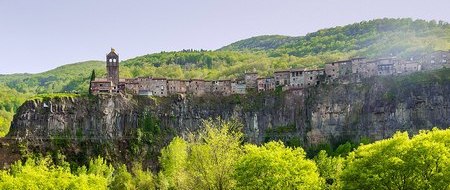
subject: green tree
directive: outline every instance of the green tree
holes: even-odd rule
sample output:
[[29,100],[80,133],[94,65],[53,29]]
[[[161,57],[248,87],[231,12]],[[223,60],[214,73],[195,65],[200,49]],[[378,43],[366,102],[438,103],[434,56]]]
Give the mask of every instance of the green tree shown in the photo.
[[241,154],[241,144],[243,135],[240,131],[243,125],[235,121],[224,121],[220,119],[215,120],[207,120],[203,122],[203,127],[198,134],[191,134],[189,140],[188,153],[188,159],[187,170],[190,177],[189,181],[191,188],[208,189],[216,189],[220,190],[227,189],[231,189],[235,186],[235,182],[232,176],[233,175],[236,162]]
[[162,169],[159,175],[160,186],[170,189],[232,189],[236,186],[232,175],[233,175],[236,162],[241,154],[241,145],[243,135],[240,131],[243,125],[235,121],[225,121],[218,119],[216,120],[207,120],[203,122],[203,126],[198,132],[189,134],[188,140],[185,141],[177,137],[167,147],[163,149],[160,160]]
[[135,187],[133,183],[132,182],[132,176],[127,170],[126,166],[124,164],[119,167],[118,167],[114,173],[114,177],[113,180],[110,185],[110,188],[114,190],[118,190],[135,189]]
[[321,189],[323,186],[323,181],[320,177],[314,162],[305,158],[305,151],[301,148],[294,148],[285,147],[282,142],[274,142],[272,141],[261,146],[251,145],[253,144],[246,145],[244,149],[245,153],[239,160],[236,167],[235,177],[237,182],[237,189]]
[[410,139],[407,133],[397,133],[392,138],[361,146],[356,150],[349,154],[346,167],[341,176],[344,189],[448,189],[450,184],[450,144],[450,130],[439,130],[435,129],[431,131],[424,131]]
[[341,187],[341,183],[339,180],[340,175],[342,171],[344,159],[339,156],[335,157],[332,157],[328,156],[325,150],[321,150],[318,154],[314,159],[321,177],[326,181],[325,188],[328,189],[340,189]]
[[186,141],[179,137],[175,137],[170,143],[169,145],[161,150],[161,155],[159,159],[161,166],[163,169],[160,176],[164,176],[164,179],[167,184],[169,189],[188,189],[188,184],[187,164],[187,157],[188,155],[187,150],[187,146],[188,146]]

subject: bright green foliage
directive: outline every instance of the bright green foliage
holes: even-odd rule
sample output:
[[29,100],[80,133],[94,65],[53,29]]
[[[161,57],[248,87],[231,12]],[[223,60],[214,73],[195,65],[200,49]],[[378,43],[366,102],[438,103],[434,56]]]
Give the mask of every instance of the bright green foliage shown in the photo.
[[124,164],[120,166],[115,170],[114,174],[114,178],[109,187],[114,190],[126,190],[124,189],[132,190],[136,189],[137,190],[151,190],[156,188],[153,175],[151,172],[147,171],[143,171],[140,165],[136,163],[135,163],[132,170],[132,174],[128,172],[127,168]]
[[362,146],[350,154],[347,161],[347,165],[342,174],[344,189],[446,189],[450,188],[450,151],[450,130],[435,130],[431,131],[424,131],[410,139],[407,133],[398,133],[389,139],[378,141],[372,144]]
[[189,139],[188,159],[187,168],[190,179],[190,187],[197,187],[201,189],[229,189],[233,188],[235,184],[232,176],[236,162],[241,154],[240,144],[242,141],[243,134],[240,132],[241,124],[233,121],[223,121],[219,119],[218,121],[209,120],[204,122],[202,131],[197,134],[199,135],[192,135]]
[[19,93],[15,90],[7,87],[1,84],[0,85],[0,137],[3,137],[9,130],[10,124],[13,118],[13,116],[15,112],[19,107],[26,99],[28,95]]
[[320,177],[314,162],[305,158],[305,151],[301,148],[292,149],[294,148],[285,147],[282,142],[273,142],[273,141],[261,146],[252,145],[250,144],[245,146],[245,153],[239,160],[236,167],[235,177],[237,182],[237,188],[240,189],[320,189],[323,185],[323,181]]
[[141,165],[137,163],[136,162],[133,166],[132,170],[133,178],[133,187],[134,185],[135,189],[142,190],[149,190],[156,189],[156,183],[154,178],[155,178],[152,172],[147,170],[148,171],[145,171],[143,170]]
[[161,153],[160,162],[163,169],[160,176],[164,176],[165,183],[167,183],[168,189],[187,189],[188,185],[187,162],[187,142],[183,140],[183,139],[179,137],[175,137],[168,146],[162,149]]
[[57,166],[52,163],[48,157],[40,159],[29,159],[24,163],[19,161],[12,165],[9,171],[0,171],[0,189],[96,189],[107,189],[108,180],[104,176],[90,173],[81,173],[77,175],[72,174],[69,167],[61,166]]
[[341,182],[339,181],[339,177],[342,171],[343,167],[344,158],[339,157],[329,157],[324,149],[318,153],[318,154],[314,159],[321,177],[326,181],[325,188],[328,189],[340,189],[341,187]]
[[112,175],[114,171],[114,168],[109,163],[109,165],[107,164],[105,159],[99,156],[96,159],[90,160],[89,164],[89,168],[87,172],[88,174],[92,174],[102,176],[106,178],[107,180],[111,180],[112,179]]
[[275,36],[259,36],[239,41],[223,48],[221,50],[246,51],[259,51],[263,50],[273,56],[287,54],[299,57],[337,52],[347,53],[351,55],[371,57],[378,56],[389,56],[392,54],[399,56],[408,56],[427,49],[446,49],[450,48],[450,40],[448,37],[450,29],[450,25],[445,22],[405,19],[390,19],[386,18],[362,22],[344,26],[325,29],[299,37]]
[[236,183],[232,177],[236,162],[241,154],[242,133],[240,131],[241,125],[234,121],[223,121],[221,119],[204,121],[203,126],[198,133],[189,135],[188,142],[176,137],[163,151],[160,159],[162,167],[160,174],[160,185],[165,188],[172,189],[233,189]]
[[114,175],[114,179],[111,184],[110,188],[114,190],[122,190],[131,189],[133,188],[132,179],[132,175],[128,172],[126,167],[125,165],[121,165],[115,172]]

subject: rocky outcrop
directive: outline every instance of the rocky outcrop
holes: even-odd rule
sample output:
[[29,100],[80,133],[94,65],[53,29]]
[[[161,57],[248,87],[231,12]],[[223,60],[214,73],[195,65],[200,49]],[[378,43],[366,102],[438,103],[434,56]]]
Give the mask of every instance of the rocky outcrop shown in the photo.
[[200,97],[180,96],[182,95],[161,98],[117,95],[104,95],[96,97],[61,98],[27,101],[18,111],[13,121],[8,137],[31,141],[38,148],[46,141],[60,139],[77,143],[69,143],[72,151],[81,153],[82,142],[97,143],[113,143],[110,157],[121,157],[126,160],[131,153],[120,153],[124,148],[132,152],[130,143],[136,139],[136,130],[149,123],[156,123],[157,127],[148,138],[158,139],[146,144],[154,147],[153,153],[146,153],[155,160],[159,148],[165,145],[174,136],[197,130],[203,119],[220,117],[224,119],[235,118],[243,123],[247,141],[258,143],[280,139],[292,145],[310,146],[325,143],[335,144],[350,140],[356,142],[363,138],[375,140],[388,137],[397,131],[407,131],[415,134],[421,129],[436,127],[444,128],[450,126],[450,81],[447,74],[450,70],[446,69],[437,72],[444,77],[436,79],[436,72],[416,74],[420,80],[415,76],[371,78],[356,84],[322,84],[318,87],[284,92],[276,91],[264,93],[250,93],[246,95],[236,95],[225,97],[208,96]]

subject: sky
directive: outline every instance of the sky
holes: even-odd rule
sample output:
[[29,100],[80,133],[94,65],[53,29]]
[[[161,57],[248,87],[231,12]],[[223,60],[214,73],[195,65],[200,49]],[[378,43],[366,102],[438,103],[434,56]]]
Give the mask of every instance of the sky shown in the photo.
[[357,22],[379,18],[406,18],[450,21],[450,0],[283,0],[128,0],[16,0],[0,0],[0,74],[23,73],[40,73],[67,64],[90,60],[104,60],[111,47],[115,48],[122,60],[142,55],[164,51],[175,51],[185,49],[203,49],[214,50],[239,40],[255,36],[276,34],[280,35],[299,36],[325,28],[350,24]]

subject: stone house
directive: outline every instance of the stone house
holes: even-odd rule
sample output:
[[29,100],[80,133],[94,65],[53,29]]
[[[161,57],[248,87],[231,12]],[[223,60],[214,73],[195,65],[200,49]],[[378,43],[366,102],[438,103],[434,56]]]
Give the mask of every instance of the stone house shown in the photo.
[[450,51],[436,51],[431,53],[430,53],[423,56],[420,61],[423,70],[431,70],[438,69],[446,67],[448,68],[450,60]]
[[276,71],[274,72],[275,84],[277,86],[286,86],[290,84],[290,71],[288,70],[283,70],[281,71]]
[[174,94],[185,94],[187,92],[187,88],[186,84],[187,82],[186,80],[174,79],[167,79],[167,91],[169,95]]
[[246,85],[247,88],[257,88],[257,85],[258,73],[254,72],[249,72],[247,73],[246,71],[245,76],[245,78],[244,78]]
[[395,66],[399,61],[395,58],[380,58],[382,59],[377,59],[370,62],[376,63],[375,64],[377,69],[377,73],[376,75],[380,76],[393,75],[396,73]]
[[290,81],[289,83],[291,88],[304,88],[305,78],[304,73],[305,69],[293,69],[291,70],[290,71]]
[[149,96],[153,95],[153,81],[152,77],[139,77],[135,79],[135,82],[138,83],[138,95],[145,95]]
[[304,81],[303,86],[307,87],[312,86],[319,85],[322,78],[323,75],[324,77],[324,69],[314,69],[312,70],[304,70],[303,72],[304,78],[303,76]]
[[105,79],[101,78],[97,79],[97,78],[93,81],[91,81],[91,90],[92,94],[107,93],[112,93],[113,91],[113,85],[114,87],[112,80]]
[[331,63],[326,63],[325,66],[325,72],[327,76],[326,75],[327,80],[333,81],[339,77],[339,63],[341,62],[333,62]]
[[258,78],[257,81],[257,86],[258,86],[257,88],[258,92],[274,90],[275,88],[275,79],[273,78]]
[[325,64],[325,71],[327,80],[333,81],[336,79],[341,78],[346,76],[350,76],[354,71],[353,67],[354,61],[356,65],[356,60],[359,60],[357,59],[354,60],[348,60],[338,61],[330,63]]
[[371,61],[367,61],[360,64],[359,63],[358,72],[360,77],[363,78],[368,78],[374,76],[378,75],[377,74],[378,69],[377,68],[376,62]]
[[128,79],[123,79],[125,80],[124,83],[125,91],[133,94],[138,94],[139,90],[139,83],[135,80],[137,79],[131,78],[126,78]]
[[408,74],[414,72],[420,71],[421,69],[421,65],[419,63],[412,61],[399,61],[398,63],[394,65],[395,69],[397,75]]
[[231,82],[231,93],[234,94],[246,94],[246,85],[244,80],[235,80]]
[[165,78],[154,78],[152,79],[153,81],[151,86],[151,90],[154,96],[158,96],[163,97],[168,95],[167,92],[167,79]]
[[351,61],[352,74],[358,74],[362,71],[360,71],[360,66],[366,62],[366,58],[352,58]]
[[325,71],[326,76],[326,80],[332,82],[338,79],[342,82],[346,83],[357,79],[354,78],[358,78],[365,72],[364,69],[364,65],[367,59],[363,58],[351,58],[353,59],[338,61],[334,62],[325,64],[324,73]]
[[[188,86],[187,91],[189,94],[193,94],[195,96],[201,96],[205,94],[205,80],[201,79],[191,79]],[[210,82],[211,81],[207,82],[210,83]],[[209,84],[208,86],[210,86]]]
[[226,95],[230,95],[231,93],[231,80],[214,80],[216,81],[212,81],[211,88],[211,92],[214,94]]

